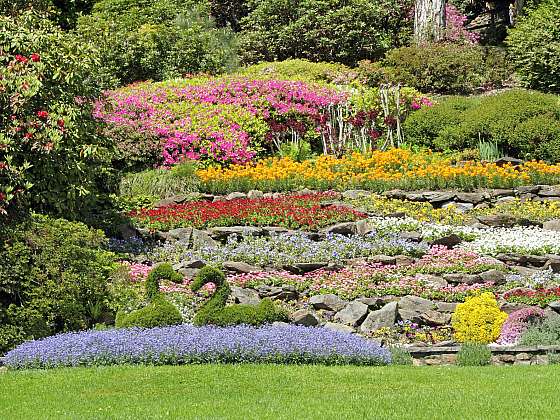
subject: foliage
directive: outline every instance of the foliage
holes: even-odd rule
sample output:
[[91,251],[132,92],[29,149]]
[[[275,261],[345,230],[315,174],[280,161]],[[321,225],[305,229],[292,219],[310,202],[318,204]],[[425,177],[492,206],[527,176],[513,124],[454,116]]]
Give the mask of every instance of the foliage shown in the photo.
[[249,11],[249,0],[210,0],[210,8],[212,16],[216,19],[216,24],[220,27],[231,27],[232,31],[238,32],[241,28],[240,23],[241,19],[248,15]]
[[482,90],[487,90],[501,87],[512,73],[506,60],[504,51],[500,49],[491,47],[483,47],[467,44],[444,43],[419,46],[409,46],[391,50],[386,55],[381,64],[375,63],[361,62],[357,71],[365,77],[369,85],[376,85],[381,82],[401,83],[424,92],[433,92],[445,94],[467,94]]
[[15,18],[0,16],[0,138],[0,213],[12,204],[24,205],[33,209],[67,216],[74,216],[94,200],[98,191],[97,183],[106,177],[111,144],[96,134],[96,128],[91,115],[90,99],[98,94],[97,69],[99,62],[98,51],[93,47],[84,45],[71,34],[64,33],[47,19],[27,11]]
[[225,307],[226,302],[231,290],[227,282],[223,273],[219,270],[210,266],[206,266],[199,271],[191,286],[193,291],[197,291],[203,286],[208,283],[213,283],[217,286],[214,294],[198,311],[193,320],[194,325],[209,325],[224,326],[244,324],[257,326],[265,324],[270,324],[277,321],[287,321],[288,316],[285,310],[276,306],[270,299],[264,299],[257,305],[239,304]]
[[391,365],[404,366],[411,365],[413,364],[413,360],[410,352],[405,349],[400,347],[393,346],[389,348],[391,355]]
[[541,323],[531,326],[524,332],[519,341],[521,345],[528,345],[532,346],[539,345],[560,345],[560,317],[548,317]]
[[454,331],[454,335],[457,341],[464,343],[479,343],[484,344],[494,342],[499,336],[503,324],[507,318],[507,314],[501,311],[493,294],[487,292],[476,296],[467,298],[464,303],[458,305],[452,316],[452,324]]
[[549,303],[560,300],[560,287],[545,288],[547,287],[534,290],[517,289],[509,291],[504,294],[504,299],[509,302],[519,303],[531,305],[537,305],[545,308]]
[[247,191],[255,189],[263,191],[290,191],[306,188],[318,190],[339,190],[362,189],[381,192],[393,189],[413,190],[456,189],[466,191],[478,188],[509,188],[518,185],[555,184],[560,180],[560,165],[547,165],[542,162],[528,162],[516,167],[509,165],[499,166],[494,163],[467,161],[458,166],[453,158],[444,154],[423,151],[415,152],[404,149],[393,149],[386,151],[375,151],[370,154],[347,154],[340,158],[332,156],[322,156],[301,162],[296,162],[289,158],[271,158],[260,160],[253,164],[233,165],[227,168],[213,167],[196,171],[201,181],[200,191],[223,194],[235,191]]
[[0,0],[0,14],[13,16],[30,9],[43,13],[48,13],[50,19],[54,21],[65,29],[73,28],[78,18],[81,14],[86,14],[90,12],[96,0]]
[[495,143],[504,153],[528,159],[542,159],[556,161],[560,160],[558,141],[560,137],[560,102],[557,96],[522,90],[511,90],[506,92],[482,97],[466,98],[455,98],[443,101],[432,107],[423,109],[409,116],[404,124],[404,130],[407,141],[441,150],[469,148],[476,147],[481,140]]
[[149,301],[153,301],[160,293],[160,280],[168,280],[177,283],[181,283],[183,280],[183,276],[175,271],[170,264],[164,263],[156,266],[150,271],[146,278],[145,287],[146,297]]
[[535,10],[530,10],[527,16],[521,18],[514,28],[510,30],[506,42],[509,48],[511,60],[522,80],[529,87],[545,91],[560,93],[560,3],[554,0],[545,0]]
[[126,314],[121,312],[117,314],[115,325],[118,328],[128,328],[132,327],[151,328],[168,326],[181,324],[183,320],[180,312],[176,307],[162,296],[158,295],[152,299],[150,303],[144,307]]
[[235,43],[233,35],[229,29],[217,29],[209,15],[209,6],[206,2],[174,0],[103,0],[95,4],[91,15],[82,17],[78,20],[78,30],[84,40],[98,45],[103,53],[103,64],[107,73],[114,77],[118,83],[124,84],[140,80],[162,80],[190,73],[202,72],[219,73],[234,68],[236,64]]
[[457,354],[457,364],[460,366],[486,366],[490,364],[492,355],[491,351],[486,344],[472,343],[464,343]]
[[144,196],[148,197],[167,198],[176,195],[194,192],[198,190],[199,179],[196,176],[197,163],[192,161],[185,161],[175,165],[169,169],[153,169],[140,172],[132,172],[123,176],[120,182],[119,191],[121,197],[137,197]]
[[446,26],[445,28],[444,39],[451,42],[473,44],[478,43],[480,36],[479,34],[468,31],[465,27],[468,17],[460,12],[453,4],[447,3],[445,6],[445,22]]
[[410,0],[385,0],[374,2],[363,0],[300,0],[295,1],[279,0],[253,0],[251,4],[251,12],[242,22],[242,30],[240,44],[240,54],[244,62],[253,63],[264,61],[279,61],[291,58],[302,58],[312,61],[339,62],[352,66],[362,59],[379,57],[389,48],[403,45],[409,40],[411,29]]
[[60,219],[54,219],[43,216],[33,216],[32,218],[13,228],[0,247],[0,330],[0,353],[26,339],[35,338],[63,331],[74,331],[90,327],[107,316],[107,305],[110,298],[107,288],[107,282],[113,271],[113,254],[104,250],[107,244],[102,232],[91,229],[80,223],[75,223]]
[[345,207],[333,205],[325,206],[321,203],[337,196],[332,193],[317,193],[315,194],[291,195],[277,198],[237,199],[211,202],[205,201],[192,201],[187,203],[170,205],[153,209],[144,209],[134,210],[128,214],[136,224],[155,230],[168,230],[180,227],[193,227],[199,229],[218,226],[279,226],[294,229],[314,230],[341,222],[357,220],[368,216]]

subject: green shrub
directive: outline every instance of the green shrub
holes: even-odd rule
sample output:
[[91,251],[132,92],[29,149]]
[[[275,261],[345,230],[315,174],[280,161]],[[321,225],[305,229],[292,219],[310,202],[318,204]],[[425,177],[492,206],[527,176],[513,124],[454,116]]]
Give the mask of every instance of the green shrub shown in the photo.
[[491,351],[487,345],[475,343],[464,343],[457,354],[457,364],[460,366],[485,366],[490,364],[492,355]]
[[231,290],[222,271],[212,267],[206,266],[199,271],[191,286],[193,291],[197,291],[203,286],[208,283],[212,283],[216,285],[216,289],[213,295],[198,311],[193,320],[194,325],[209,325],[223,326],[245,324],[257,326],[270,323],[277,321],[288,321],[288,314],[282,308],[278,307],[269,299],[264,299],[257,305],[238,304],[229,306],[225,306]]
[[410,7],[412,2],[408,0],[382,0],[373,2],[366,0],[255,0],[248,16],[241,21],[240,55],[245,63],[253,63],[264,61],[279,61],[291,58],[303,58],[313,61],[338,62],[353,66],[360,60],[381,57],[388,48],[404,45],[410,37],[411,27]]
[[401,83],[415,88],[425,93],[430,92],[446,94],[466,94],[499,87],[509,78],[512,72],[506,61],[505,52],[497,48],[490,48],[467,44],[432,44],[425,46],[411,46],[395,49],[388,52],[381,65],[362,62],[360,73],[365,76],[370,85],[375,86],[382,82]]
[[179,194],[194,192],[198,191],[199,180],[196,176],[197,164],[191,161],[187,161],[176,165],[169,169],[158,169],[148,170],[137,173],[130,173],[122,177],[119,189],[121,195],[127,197],[152,196],[162,198],[167,198]]
[[183,280],[183,276],[175,271],[169,263],[162,263],[153,268],[148,275],[146,281],[145,286],[146,296],[148,300],[152,300],[159,295],[159,284],[160,280],[167,280],[172,281],[176,283],[181,283]]
[[100,85],[98,72],[99,62],[99,53],[94,47],[82,44],[74,35],[63,32],[50,21],[27,11],[15,18],[0,16],[0,157],[0,213],[16,204],[38,211],[73,217],[79,212],[84,212],[96,199],[99,192],[103,192],[104,177],[109,170],[111,143],[97,134],[97,128],[92,118],[90,99],[99,94]]
[[161,295],[157,295],[146,307],[124,314],[119,312],[114,325],[118,328],[127,328],[134,327],[151,328],[182,324],[182,316],[178,309]]
[[546,318],[542,323],[531,326],[524,332],[520,339],[519,343],[522,345],[560,345],[560,317],[552,317],[550,318]]
[[403,348],[399,347],[393,347],[395,346],[389,348],[391,355],[391,364],[400,366],[411,365],[413,364],[413,359],[409,351]]
[[506,42],[509,48],[510,57],[522,80],[529,87],[546,91],[560,93],[560,3],[556,0],[546,0],[538,7],[530,11],[526,17],[522,17],[515,27],[510,30]]
[[560,353],[554,352],[549,352],[547,355],[549,364],[560,364]]
[[217,29],[209,15],[209,4],[204,2],[175,0],[103,0],[95,4],[91,15],[80,18],[78,22],[78,30],[85,40],[99,46],[103,53],[105,67],[109,73],[115,76],[118,82],[125,84],[140,80],[163,80],[189,73],[204,72],[219,73],[234,68],[236,64],[235,44],[233,35],[229,29]]
[[250,10],[249,5],[250,0],[210,0],[210,8],[212,16],[216,19],[216,24],[220,27],[230,27],[236,32],[241,29],[240,22],[243,17],[247,16]]
[[107,303],[110,299],[107,286],[107,282],[114,270],[114,255],[105,250],[107,241],[102,232],[91,229],[82,224],[40,216],[33,217],[12,228],[9,233],[5,233],[0,244],[0,353],[26,339],[36,338],[60,332],[81,330],[92,326],[106,316]]
[[62,27],[66,29],[72,28],[75,26],[78,16],[82,13],[86,14],[90,12],[92,7],[96,0],[0,0],[0,15],[18,15],[23,11],[33,8],[36,11],[49,14],[50,19],[54,21]]
[[560,161],[560,150],[557,146],[560,137],[560,101],[557,96],[535,92],[520,90],[512,90],[490,96],[467,98],[453,98],[444,100],[430,108],[424,108],[410,115],[403,124],[406,142],[433,148],[437,150],[477,148],[480,141],[495,143],[500,150],[507,154],[527,159],[543,159],[553,161]]
[[276,62],[265,62],[243,68],[237,73],[253,78],[267,78],[279,80],[299,80],[307,82],[342,84],[348,84],[357,79],[358,73],[354,70],[342,64],[334,63],[326,63],[322,62],[316,63],[303,59],[288,59],[288,60]]

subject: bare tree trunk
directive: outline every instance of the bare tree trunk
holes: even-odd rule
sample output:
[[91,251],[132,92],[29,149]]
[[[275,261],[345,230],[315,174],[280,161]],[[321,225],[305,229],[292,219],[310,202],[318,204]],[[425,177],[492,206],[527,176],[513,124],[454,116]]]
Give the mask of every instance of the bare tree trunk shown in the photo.
[[435,42],[440,41],[443,37],[445,29],[445,6],[446,0],[416,0],[415,10],[414,33],[414,39],[417,44],[424,44],[428,42]]

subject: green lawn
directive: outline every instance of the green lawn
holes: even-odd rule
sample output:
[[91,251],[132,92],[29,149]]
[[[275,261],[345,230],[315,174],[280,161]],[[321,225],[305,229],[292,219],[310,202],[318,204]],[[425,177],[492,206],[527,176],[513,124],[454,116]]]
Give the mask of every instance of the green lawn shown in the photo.
[[363,418],[452,419],[478,418],[491,419],[558,419],[560,382],[560,366],[486,367],[482,368],[436,367],[341,367],[262,365],[199,365],[192,366],[79,368],[42,371],[0,372],[0,415],[1,419],[86,418],[187,418],[292,419],[296,418],[315,419]]

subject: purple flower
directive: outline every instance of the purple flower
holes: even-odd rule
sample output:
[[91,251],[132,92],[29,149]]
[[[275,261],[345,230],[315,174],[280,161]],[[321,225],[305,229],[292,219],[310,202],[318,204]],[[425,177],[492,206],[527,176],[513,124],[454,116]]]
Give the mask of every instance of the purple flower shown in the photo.
[[528,327],[532,323],[541,319],[545,316],[545,312],[541,308],[529,307],[512,312],[508,317],[503,326],[499,337],[497,341],[498,344],[513,344],[517,343],[523,333]]
[[241,325],[232,327],[195,327],[191,325],[176,326],[148,329],[120,329],[61,334],[40,340],[27,342],[6,354],[3,361],[11,369],[34,368],[50,368],[68,366],[91,366],[125,364],[157,364],[224,363],[305,363],[383,365],[391,362],[390,352],[375,342],[355,335],[320,328],[286,325],[255,327]]

